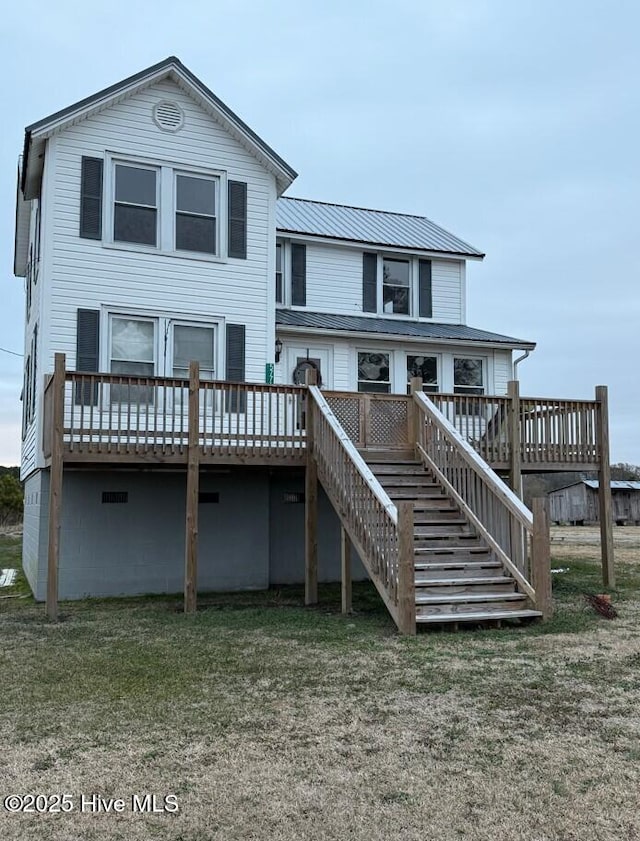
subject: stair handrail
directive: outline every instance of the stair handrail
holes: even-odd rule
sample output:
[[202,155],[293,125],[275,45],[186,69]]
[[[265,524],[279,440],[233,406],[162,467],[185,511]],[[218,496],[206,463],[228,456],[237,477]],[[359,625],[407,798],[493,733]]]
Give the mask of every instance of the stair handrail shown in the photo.
[[528,558],[529,543],[533,533],[533,515],[516,494],[510,489],[462,436],[445,416],[422,391],[414,391],[414,404],[424,420],[416,423],[416,452],[443,484],[487,542],[504,566],[513,576],[526,594],[535,602],[536,592],[530,581],[531,573]]
[[[398,509],[368,466],[339,422],[318,387],[310,385],[308,411],[312,412],[312,435],[311,450],[318,467],[318,476],[343,525],[371,578],[398,627],[405,633],[415,633],[415,615],[409,617],[404,607],[405,569],[407,565],[402,563],[400,534],[404,532]],[[413,577],[413,552],[411,539],[411,559],[410,570],[411,584]]]

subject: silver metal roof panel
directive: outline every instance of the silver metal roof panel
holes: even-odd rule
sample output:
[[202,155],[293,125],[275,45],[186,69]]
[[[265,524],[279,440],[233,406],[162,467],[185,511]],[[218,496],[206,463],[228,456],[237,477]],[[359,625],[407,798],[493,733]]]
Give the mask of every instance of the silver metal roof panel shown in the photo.
[[485,257],[483,253],[424,217],[327,203],[295,198],[282,197],[277,200],[276,225],[279,232],[296,233],[370,244],[378,246],[399,247],[425,251],[432,251],[479,258]]

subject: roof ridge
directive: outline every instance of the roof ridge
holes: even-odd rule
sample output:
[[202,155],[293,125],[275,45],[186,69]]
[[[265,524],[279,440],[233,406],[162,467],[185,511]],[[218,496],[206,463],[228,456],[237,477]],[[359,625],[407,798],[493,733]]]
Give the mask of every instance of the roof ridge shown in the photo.
[[277,201],[284,200],[296,201],[314,204],[319,204],[327,206],[338,207],[388,215],[400,216],[417,219],[425,220],[436,226],[445,230],[442,226],[425,216],[398,211],[381,210],[376,208],[370,208],[334,202],[324,201],[292,196],[280,196]]

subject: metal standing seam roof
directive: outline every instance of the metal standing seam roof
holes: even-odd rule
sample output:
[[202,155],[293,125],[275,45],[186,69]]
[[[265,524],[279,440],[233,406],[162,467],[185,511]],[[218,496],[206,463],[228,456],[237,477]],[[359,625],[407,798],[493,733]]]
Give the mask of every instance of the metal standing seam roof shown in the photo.
[[[622,480],[612,480],[610,483],[611,490],[635,490],[640,491],[640,481]],[[583,480],[584,484],[595,490],[599,489],[599,484],[598,480]]]
[[298,233],[392,247],[402,247],[420,250],[441,252],[481,258],[485,255],[468,243],[448,232],[425,217],[328,203],[296,198],[282,197],[277,200],[276,217],[276,227],[280,232]]
[[510,347],[535,348],[535,343],[478,329],[464,325],[427,322],[411,321],[360,316],[331,314],[298,310],[276,309],[276,326],[293,327],[362,333],[385,334],[394,336],[420,338],[436,340],[493,343]]

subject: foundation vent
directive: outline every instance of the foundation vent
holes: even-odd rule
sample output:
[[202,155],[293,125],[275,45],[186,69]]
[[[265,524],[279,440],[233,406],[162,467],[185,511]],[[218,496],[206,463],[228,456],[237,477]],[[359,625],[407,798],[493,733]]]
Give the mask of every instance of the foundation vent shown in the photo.
[[305,502],[305,496],[304,492],[285,492],[283,498],[285,504],[299,504]]
[[119,504],[128,503],[128,492],[124,491],[102,491],[102,504]]

